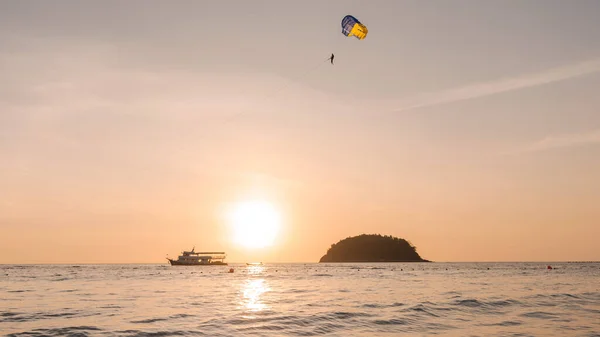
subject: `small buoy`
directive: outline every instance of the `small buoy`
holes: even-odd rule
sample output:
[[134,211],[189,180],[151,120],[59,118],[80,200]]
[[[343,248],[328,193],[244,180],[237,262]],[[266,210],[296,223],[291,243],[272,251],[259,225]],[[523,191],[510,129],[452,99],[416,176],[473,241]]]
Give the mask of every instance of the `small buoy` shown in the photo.
[[231,267],[229,270],[229,273],[233,273],[234,271],[233,267],[232,269]]
[[549,264],[547,267],[548,271],[549,270],[553,269]]

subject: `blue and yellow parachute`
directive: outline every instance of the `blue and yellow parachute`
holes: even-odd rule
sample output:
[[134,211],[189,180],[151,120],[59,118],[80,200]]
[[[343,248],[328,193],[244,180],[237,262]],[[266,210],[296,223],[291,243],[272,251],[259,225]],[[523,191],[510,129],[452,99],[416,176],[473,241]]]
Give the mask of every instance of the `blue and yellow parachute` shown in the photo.
[[357,19],[351,15],[347,15],[341,20],[342,33],[346,36],[350,37],[351,36],[355,36],[357,39],[362,40],[365,38],[368,33],[368,28],[364,25]]

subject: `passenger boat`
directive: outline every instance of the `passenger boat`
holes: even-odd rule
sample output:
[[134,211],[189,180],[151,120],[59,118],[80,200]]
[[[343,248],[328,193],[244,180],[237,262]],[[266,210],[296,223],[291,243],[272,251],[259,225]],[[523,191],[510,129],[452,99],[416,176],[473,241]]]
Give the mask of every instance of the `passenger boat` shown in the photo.
[[168,258],[167,259],[172,266],[185,266],[208,265],[228,265],[224,260],[226,256],[225,252],[195,252],[195,247],[190,251],[183,251],[177,260],[172,259]]

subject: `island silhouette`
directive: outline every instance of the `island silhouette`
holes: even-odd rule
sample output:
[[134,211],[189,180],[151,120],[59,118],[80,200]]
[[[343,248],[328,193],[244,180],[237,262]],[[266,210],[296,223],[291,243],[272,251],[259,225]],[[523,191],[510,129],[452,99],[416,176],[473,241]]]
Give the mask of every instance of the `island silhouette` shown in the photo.
[[387,235],[383,236],[379,234],[363,234],[358,236],[349,237],[331,245],[326,254],[320,259],[319,263],[340,262],[432,262],[424,259],[417,253],[416,248],[411,243],[404,239]]

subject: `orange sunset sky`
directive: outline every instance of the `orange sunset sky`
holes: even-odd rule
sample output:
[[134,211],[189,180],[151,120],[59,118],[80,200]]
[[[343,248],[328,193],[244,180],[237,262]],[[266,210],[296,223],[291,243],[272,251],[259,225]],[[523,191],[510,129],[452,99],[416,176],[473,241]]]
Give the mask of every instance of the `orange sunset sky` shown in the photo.
[[[539,261],[600,260],[600,20],[600,1],[455,2],[391,1],[111,1],[86,2],[58,1],[7,1],[0,4],[0,263],[161,263],[187,249],[228,252],[228,262],[315,262],[338,240],[365,232],[400,236],[414,243],[422,257],[435,261]],[[342,36],[340,21],[347,13],[355,16],[370,29],[366,40]],[[334,66],[325,61],[332,52],[336,54]],[[244,211],[244,202],[258,202]]]

